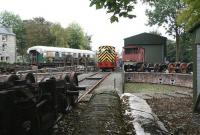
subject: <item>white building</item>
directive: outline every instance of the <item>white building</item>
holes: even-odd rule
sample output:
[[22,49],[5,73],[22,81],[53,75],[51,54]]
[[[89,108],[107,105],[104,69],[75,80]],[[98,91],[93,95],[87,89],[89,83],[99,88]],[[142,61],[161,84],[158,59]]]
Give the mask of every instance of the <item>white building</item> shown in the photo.
[[11,28],[0,27],[0,62],[3,62],[12,63],[16,62],[16,35],[13,33]]

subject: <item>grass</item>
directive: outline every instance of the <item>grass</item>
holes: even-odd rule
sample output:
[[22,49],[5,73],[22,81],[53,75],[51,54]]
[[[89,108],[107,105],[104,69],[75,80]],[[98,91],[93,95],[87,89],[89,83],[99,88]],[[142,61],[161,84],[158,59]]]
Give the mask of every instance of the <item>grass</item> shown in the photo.
[[165,93],[177,91],[179,90],[182,91],[187,91],[192,89],[184,87],[180,87],[169,85],[163,85],[157,84],[141,83],[126,83],[125,86],[125,92],[128,93],[140,93],[145,92],[143,93],[149,92],[147,93],[151,92],[149,93],[162,92],[167,92]]

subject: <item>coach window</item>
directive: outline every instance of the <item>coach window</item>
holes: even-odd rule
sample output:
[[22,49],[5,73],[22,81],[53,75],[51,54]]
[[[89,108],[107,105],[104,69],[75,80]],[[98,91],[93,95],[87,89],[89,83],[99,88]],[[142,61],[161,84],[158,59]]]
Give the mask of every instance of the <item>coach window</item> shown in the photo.
[[62,56],[60,57],[65,57],[65,52],[62,52]]
[[73,57],[76,58],[77,58],[77,54],[75,53],[73,53]]
[[56,58],[60,57],[59,56],[59,52],[56,52],[55,55]]

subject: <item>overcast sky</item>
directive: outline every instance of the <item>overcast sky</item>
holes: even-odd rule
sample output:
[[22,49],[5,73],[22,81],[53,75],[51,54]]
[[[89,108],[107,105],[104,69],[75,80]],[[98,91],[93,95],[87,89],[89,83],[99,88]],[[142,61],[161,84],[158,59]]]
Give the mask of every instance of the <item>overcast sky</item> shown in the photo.
[[[47,20],[53,22],[59,22],[65,29],[71,22],[76,22],[81,25],[85,32],[92,36],[92,49],[97,51],[98,46],[105,45],[112,45],[116,47],[117,51],[121,51],[124,43],[124,38],[128,37],[145,32],[147,32],[158,29],[155,27],[150,27],[145,25],[147,22],[147,18],[145,15],[145,5],[138,4],[133,12],[136,14],[137,18],[132,19],[128,19],[120,18],[118,23],[113,23],[111,24],[109,19],[111,15],[107,14],[105,10],[96,10],[95,7],[89,7],[89,0],[0,0],[0,12],[7,10],[19,15],[23,19],[30,19],[34,17],[39,17],[39,16],[43,17]],[[163,29],[159,29],[163,36],[167,36]]]

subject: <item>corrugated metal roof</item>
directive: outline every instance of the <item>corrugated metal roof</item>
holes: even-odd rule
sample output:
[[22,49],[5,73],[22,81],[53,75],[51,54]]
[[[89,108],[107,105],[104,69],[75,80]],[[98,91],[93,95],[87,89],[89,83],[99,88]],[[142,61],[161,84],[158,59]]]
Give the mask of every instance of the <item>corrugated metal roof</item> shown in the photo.
[[14,33],[9,31],[9,28],[1,27],[0,28],[0,34],[12,35],[16,35]]
[[131,44],[140,45],[152,45],[150,44],[156,45],[160,45],[164,43],[165,43],[167,38],[162,36],[157,35],[149,33],[140,33],[142,34],[135,35],[124,39],[125,43],[125,45]]

